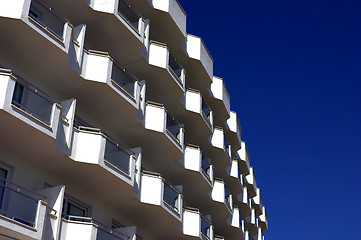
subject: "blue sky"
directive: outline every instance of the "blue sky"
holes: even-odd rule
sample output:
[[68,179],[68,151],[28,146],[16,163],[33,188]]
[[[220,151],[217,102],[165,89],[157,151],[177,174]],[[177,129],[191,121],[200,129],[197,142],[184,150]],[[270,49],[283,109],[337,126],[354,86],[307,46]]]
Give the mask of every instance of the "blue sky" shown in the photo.
[[231,108],[237,112],[242,126],[242,137],[247,143],[251,157],[251,163],[255,168],[258,184],[261,188],[268,213],[270,230],[265,235],[267,240],[361,239],[361,40],[361,1],[339,0],[243,0],[231,1],[179,0],[187,13],[187,32],[202,37],[214,59],[214,75],[224,78],[231,95]]

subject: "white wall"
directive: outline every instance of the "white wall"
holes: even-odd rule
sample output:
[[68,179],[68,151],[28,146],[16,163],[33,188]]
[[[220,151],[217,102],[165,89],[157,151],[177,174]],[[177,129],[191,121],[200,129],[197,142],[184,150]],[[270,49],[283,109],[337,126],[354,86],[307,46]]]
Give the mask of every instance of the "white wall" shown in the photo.
[[185,93],[185,106],[188,111],[191,111],[197,113],[201,113],[202,107],[202,98],[199,92],[195,92],[190,90],[187,90]]
[[166,69],[167,69],[168,65],[168,50],[166,46],[161,46],[157,44],[151,43],[149,47],[149,61],[148,59],[149,64]]
[[162,197],[162,180],[161,178],[156,176],[142,175],[141,180],[141,184],[140,201],[144,203],[147,203],[155,205],[161,205]]
[[183,215],[183,234],[187,235],[196,236],[196,237],[200,236],[201,227],[200,224],[201,224],[200,215],[198,212],[188,210],[184,210]]
[[160,107],[154,106],[148,104],[146,105],[145,116],[145,128],[148,129],[160,132],[165,132],[166,124],[166,117],[164,108]]
[[224,136],[223,129],[219,128],[214,128],[213,134],[212,134],[211,138],[211,142],[212,146],[222,149],[224,149]]
[[189,147],[191,146],[186,146],[184,153],[184,167],[187,169],[200,172],[201,167],[201,160],[202,154],[199,148]]

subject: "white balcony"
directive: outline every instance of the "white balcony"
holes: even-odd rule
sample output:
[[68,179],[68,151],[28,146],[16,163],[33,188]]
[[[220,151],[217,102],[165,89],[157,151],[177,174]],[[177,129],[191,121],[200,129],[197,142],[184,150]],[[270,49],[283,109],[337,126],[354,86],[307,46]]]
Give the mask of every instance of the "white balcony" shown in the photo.
[[238,160],[234,158],[232,158],[232,162],[230,166],[230,167],[227,168],[227,172],[229,176],[226,180],[228,186],[230,190],[235,197],[235,199],[237,199],[241,198],[241,196],[243,189],[244,183],[242,174],[240,173]]
[[256,214],[254,209],[251,209],[251,213],[250,216],[246,217],[245,220],[245,227],[248,231],[251,236],[255,236],[257,233],[257,223]]
[[[20,0],[16,1],[10,0],[5,0],[0,2],[1,29],[3,33],[8,33],[6,40],[11,40],[10,45],[2,43],[7,46],[13,46],[19,41],[26,46],[32,44],[32,49],[26,49],[31,52],[38,48],[38,50],[44,41],[38,37],[40,35],[65,52],[68,52],[71,39],[72,25],[66,20],[59,13],[44,2],[39,0]],[[37,35],[28,35],[25,42],[23,38],[25,32],[29,32],[29,27],[36,31]],[[50,48],[46,50],[52,52],[53,50],[49,44],[46,45]],[[14,40],[10,38],[14,36]]]
[[189,142],[201,142],[205,139],[209,138],[213,131],[213,111],[209,107],[198,90],[191,89],[187,89],[182,98],[181,101],[184,107],[187,111],[188,115],[184,117],[183,121],[188,133],[186,141]]
[[147,129],[157,132],[161,133],[168,138],[168,141],[178,148],[178,150],[182,153],[184,144],[184,131],[183,127],[176,119],[171,116],[166,108],[161,104],[151,102],[147,102],[145,106],[144,117],[139,120],[144,126]]
[[218,232],[222,229],[225,229],[225,226],[229,227],[229,223],[226,221],[231,217],[232,213],[232,209],[233,203],[232,196],[229,192],[223,180],[219,179],[215,179],[214,181],[214,185],[211,193],[211,197],[214,203],[213,202],[213,207],[212,211],[215,213],[210,215],[219,215],[216,217],[214,217],[214,225]]
[[81,240],[121,240],[136,239],[136,227],[128,227],[112,229],[112,228],[104,225],[91,218],[87,217],[71,216],[63,215],[61,226],[60,240],[74,240],[72,239]]
[[[67,19],[71,20],[75,24],[86,24],[87,31],[86,46],[104,51],[110,51],[115,58],[120,59],[125,63],[132,62],[140,58],[140,51],[144,46],[144,42],[148,42],[149,33],[147,31],[149,21],[144,20],[132,5],[132,1],[120,0],[110,0],[104,1],[100,0],[64,0],[60,1],[54,0],[49,0],[50,4],[55,8],[64,13]],[[119,41],[126,47],[120,48]]]
[[[1,191],[0,198],[0,232],[9,238],[5,239],[52,239],[58,231],[59,219],[61,206],[55,201],[63,196],[63,187],[54,188],[41,191],[46,195],[41,195],[1,178],[1,182],[0,187]],[[49,200],[52,204],[48,204]]]
[[201,38],[193,35],[187,34],[186,40],[182,46],[184,51],[188,57],[185,62],[185,66],[187,70],[189,76],[191,76],[190,81],[187,81],[187,85],[191,87],[196,89],[200,89],[202,92],[206,92],[206,89],[212,84],[213,72],[213,59],[207,48]]
[[215,126],[213,133],[210,138],[210,142],[212,147],[207,151],[212,157],[212,161],[215,167],[215,172],[217,176],[224,177],[224,178],[228,175],[226,172],[226,168],[228,168],[231,164],[231,146],[229,145],[222,128],[216,127]]
[[250,215],[251,213],[251,201],[248,194],[247,188],[248,187],[244,186],[241,194],[237,196],[237,200],[238,202],[237,204],[238,206],[242,217],[244,218]]
[[110,56],[108,53],[91,50],[84,50],[81,70],[80,71],[81,76],[85,79],[91,81],[95,82],[92,86],[99,88],[95,83],[103,83],[107,85],[116,93],[121,96],[123,101],[117,101],[118,106],[121,108],[127,108],[127,106],[123,106],[130,104],[133,108],[135,110],[139,109],[139,104],[140,106],[142,100],[141,95],[142,89],[144,89],[142,94],[144,99],[145,90],[144,87],[145,83],[144,81],[140,82],[134,75],[118,63],[117,60]]
[[204,216],[200,213],[198,209],[186,208],[185,208],[183,212],[183,225],[182,223],[183,230],[183,234],[188,236],[192,236],[203,240],[213,240],[213,227],[210,220],[205,216]]
[[248,150],[245,142],[243,141],[241,141],[241,148],[238,150],[236,155],[238,156],[241,173],[245,176],[249,174],[250,172],[250,163]]
[[223,79],[218,77],[213,77],[211,86],[208,88],[210,95],[209,100],[207,94],[207,101],[210,105],[214,112],[214,120],[215,124],[223,127],[227,119],[229,119],[230,115],[230,96],[226,87]]
[[[110,174],[119,179],[118,184],[119,186],[124,181],[123,188],[128,190],[124,193],[130,194],[134,186],[137,187],[135,182],[139,182],[140,172],[136,169],[140,169],[141,155],[141,149],[127,149],[121,145],[115,140],[98,129],[81,126],[75,126],[73,133],[73,139],[72,146],[70,149],[70,158],[81,163],[85,163],[79,171],[89,174],[97,174],[102,181],[105,181],[108,177],[106,176]],[[103,169],[103,172],[98,170]]]
[[158,239],[170,239],[184,236],[180,230],[183,217],[183,197],[181,191],[180,193],[181,186],[176,187],[167,182],[163,177],[156,173],[145,171],[143,169],[141,179],[141,188],[138,197],[141,203],[145,203],[137,210],[132,210],[134,217],[136,217],[137,225],[146,228],[152,229],[154,236]]
[[[55,139],[57,132],[59,119],[60,119],[61,106],[46,94],[34,86],[19,77],[14,75],[10,70],[4,69],[0,69],[0,104],[3,126],[6,126],[6,123],[13,124],[14,122],[12,116]],[[30,134],[29,129],[22,125],[17,128],[19,132],[24,131]],[[32,135],[33,138],[40,134]]]
[[232,152],[232,155],[236,156],[236,150],[241,148],[241,126],[236,112],[232,111],[230,111],[230,118],[226,121],[225,125],[226,125],[225,133],[233,148],[232,148],[234,152]]
[[256,190],[256,196],[252,198],[252,206],[255,210],[256,211],[256,215],[258,216],[262,214],[263,200],[262,193],[261,195],[261,191],[258,187]]
[[182,52],[180,45],[184,42],[186,35],[186,14],[181,6],[177,0],[133,0],[132,3],[136,9],[138,9],[143,16],[150,19],[151,26],[150,30],[150,34],[154,40],[168,43],[171,47],[176,49],[177,54]]
[[245,176],[245,184],[247,187],[248,192],[250,197],[252,198],[256,196],[257,192],[256,176],[255,175],[253,167],[250,167],[250,172],[249,174]]
[[179,63],[175,57],[170,51],[167,45],[159,42],[151,41],[149,45],[149,50],[147,59],[149,64],[160,68],[164,69],[164,73],[168,74],[167,81],[171,81],[171,78],[175,82],[182,91],[184,91],[185,81],[185,75],[186,73],[183,67]]
[[[190,145],[185,145],[184,153],[180,160],[180,162],[187,171],[187,173],[184,172],[178,176],[174,176],[176,182],[182,183],[184,190],[184,196],[185,200],[189,205],[200,206],[206,201],[210,202],[211,200],[208,196],[212,189],[214,180],[213,179],[213,166],[198,146]],[[184,174],[188,175],[185,179]]]
[[222,240],[226,239],[222,236],[216,235],[218,236],[214,236],[214,240]]
[[267,214],[265,206],[262,206],[262,213],[258,218],[258,224],[261,228],[263,232],[267,231],[268,229],[268,225]]
[[239,209],[237,206],[233,206],[233,210],[231,222],[231,228],[229,232],[228,238],[235,239],[239,239],[244,240],[244,229],[245,231],[244,221],[241,216]]

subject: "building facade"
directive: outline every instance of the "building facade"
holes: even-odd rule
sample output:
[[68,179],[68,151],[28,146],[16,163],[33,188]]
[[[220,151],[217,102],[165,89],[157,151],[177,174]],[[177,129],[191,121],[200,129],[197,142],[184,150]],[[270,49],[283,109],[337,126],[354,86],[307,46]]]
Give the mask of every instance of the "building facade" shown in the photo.
[[213,75],[213,60],[201,38],[186,32],[186,14],[177,0],[64,0],[0,0],[0,211],[0,239],[89,240],[113,240],[200,239],[207,240],[220,239],[263,240],[268,227],[266,212],[253,168],[250,164],[246,143],[241,140],[241,128],[237,114],[230,107],[230,97],[223,79]]

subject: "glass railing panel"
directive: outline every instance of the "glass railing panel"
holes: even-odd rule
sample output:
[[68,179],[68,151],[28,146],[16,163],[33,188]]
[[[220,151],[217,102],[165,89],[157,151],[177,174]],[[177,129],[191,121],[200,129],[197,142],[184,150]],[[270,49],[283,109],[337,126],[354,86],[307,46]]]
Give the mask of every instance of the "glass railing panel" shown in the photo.
[[130,174],[130,158],[131,154],[125,150],[121,148],[121,146],[117,143],[109,138],[106,138],[105,152],[104,159],[108,161],[118,169],[122,171],[128,175]]
[[36,23],[45,30],[49,32],[56,38],[61,41],[63,41],[63,36],[64,26],[66,22],[53,8],[47,5],[43,2],[36,0],[32,0],[29,12],[29,18]]
[[229,207],[231,210],[231,201],[230,197],[231,197],[229,192],[226,186],[224,186],[225,192],[225,200],[227,207]]
[[201,167],[202,171],[205,173],[209,180],[210,180],[210,173],[211,167],[210,163],[206,157],[202,154]]
[[38,208],[39,201],[45,201],[44,197],[25,189],[6,180],[0,177],[0,189],[2,197],[0,203],[0,215],[13,220],[20,223],[31,227],[35,227],[36,223]]
[[202,112],[210,122],[210,117],[211,111],[207,104],[202,97]]
[[168,183],[164,182],[164,186],[163,201],[167,203],[170,207],[174,209],[174,211],[178,212],[179,213],[178,203],[179,195],[178,191],[177,191],[170,185]]
[[127,1],[123,0],[119,0],[118,7],[118,12],[121,17],[125,20],[139,33],[139,19],[141,18],[139,15],[132,7]]
[[176,60],[176,59],[169,51],[169,61],[168,65],[172,73],[177,80],[181,85],[183,85],[181,79],[182,68],[178,63]]
[[182,127],[178,121],[174,118],[167,112],[167,117],[166,128],[167,130],[177,141],[179,144],[181,141],[181,131]]
[[211,235],[211,225],[207,219],[203,216],[201,216],[201,233],[206,237],[209,239],[210,239]]
[[12,100],[12,104],[17,107],[24,111],[28,114],[50,126],[52,114],[53,106],[54,102],[48,98],[37,89],[33,88],[22,83],[17,80],[15,87]]
[[229,144],[225,136],[224,137],[224,147],[227,152],[228,155],[229,148]]
[[135,84],[137,81],[135,77],[129,72],[118,64],[112,58],[113,62],[113,65],[111,79],[116,85],[118,87],[135,100]]

